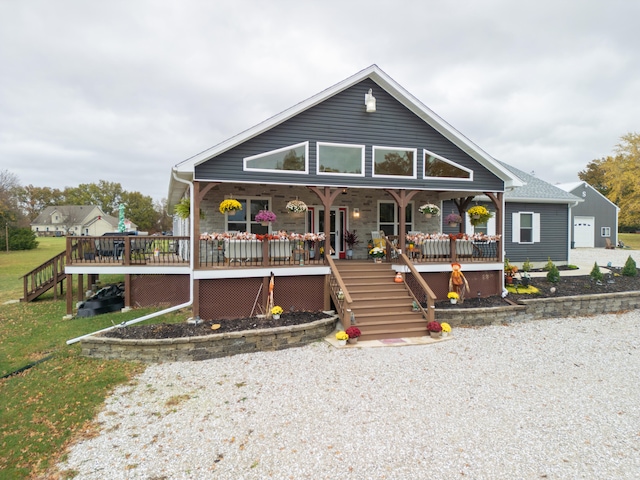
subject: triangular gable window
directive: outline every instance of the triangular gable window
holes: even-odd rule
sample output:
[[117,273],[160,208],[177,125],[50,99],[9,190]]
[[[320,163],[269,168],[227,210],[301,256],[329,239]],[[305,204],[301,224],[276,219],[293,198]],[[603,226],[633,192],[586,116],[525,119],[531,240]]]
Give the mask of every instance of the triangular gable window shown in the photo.
[[473,171],[455,163],[425,149],[424,152],[424,178],[444,179],[473,180]]
[[255,171],[266,172],[277,171],[291,173],[308,173],[308,142],[304,142],[264,153],[244,158],[244,171]]

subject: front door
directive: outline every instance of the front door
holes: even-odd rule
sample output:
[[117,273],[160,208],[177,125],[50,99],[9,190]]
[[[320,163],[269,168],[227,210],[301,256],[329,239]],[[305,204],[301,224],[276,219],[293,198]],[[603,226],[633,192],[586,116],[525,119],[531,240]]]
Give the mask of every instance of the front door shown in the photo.
[[[330,238],[330,244],[334,252],[331,258],[345,258],[346,253],[344,239],[344,233],[346,226],[347,211],[346,207],[332,207],[330,210],[329,220]],[[325,212],[322,206],[309,207],[310,213],[309,217],[310,223],[310,231],[320,233],[325,231]]]

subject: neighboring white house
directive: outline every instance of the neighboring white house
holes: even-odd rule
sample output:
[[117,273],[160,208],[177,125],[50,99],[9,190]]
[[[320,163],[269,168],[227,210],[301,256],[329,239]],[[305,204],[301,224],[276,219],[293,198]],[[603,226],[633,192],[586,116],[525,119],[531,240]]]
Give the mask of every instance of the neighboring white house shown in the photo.
[[[107,232],[113,232],[118,230],[118,218],[104,213],[100,207],[88,205],[88,206],[64,205],[60,206],[48,206],[31,224],[31,229],[39,236],[64,236],[69,235],[100,236]],[[126,219],[125,224],[126,231],[137,231],[137,225]]]

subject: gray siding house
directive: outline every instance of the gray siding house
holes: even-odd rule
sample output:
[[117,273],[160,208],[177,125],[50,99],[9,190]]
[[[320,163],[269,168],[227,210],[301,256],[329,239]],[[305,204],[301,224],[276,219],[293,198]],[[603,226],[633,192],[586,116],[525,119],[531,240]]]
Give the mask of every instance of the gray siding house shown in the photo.
[[556,186],[584,200],[572,208],[570,223],[571,228],[570,235],[572,245],[576,248],[586,247],[591,248],[605,248],[607,238],[614,247],[618,242],[617,234],[618,230],[618,216],[619,208],[607,198],[586,182],[581,181],[570,183],[559,184]]

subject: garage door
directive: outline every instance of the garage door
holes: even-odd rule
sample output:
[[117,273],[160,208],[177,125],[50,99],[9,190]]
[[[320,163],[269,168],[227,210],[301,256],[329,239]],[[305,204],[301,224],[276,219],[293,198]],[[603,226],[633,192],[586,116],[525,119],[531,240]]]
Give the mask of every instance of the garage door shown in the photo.
[[574,240],[576,248],[583,247],[587,247],[594,248],[595,228],[595,217],[586,217],[576,216],[574,219]]

